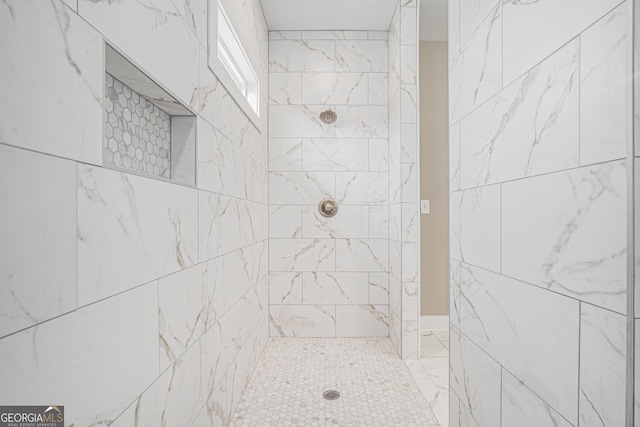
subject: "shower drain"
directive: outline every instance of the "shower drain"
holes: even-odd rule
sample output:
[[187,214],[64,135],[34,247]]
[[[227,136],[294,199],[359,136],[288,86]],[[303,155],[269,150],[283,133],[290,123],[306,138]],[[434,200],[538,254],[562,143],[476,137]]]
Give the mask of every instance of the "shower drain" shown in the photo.
[[340,393],[338,391],[334,390],[328,390],[323,392],[323,398],[327,400],[335,400],[339,398],[340,397]]

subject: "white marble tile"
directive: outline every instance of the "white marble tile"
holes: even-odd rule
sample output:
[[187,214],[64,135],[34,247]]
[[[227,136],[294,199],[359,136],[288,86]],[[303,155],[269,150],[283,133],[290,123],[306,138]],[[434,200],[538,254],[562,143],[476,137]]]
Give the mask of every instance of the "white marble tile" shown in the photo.
[[302,170],[302,138],[269,138],[269,171],[298,171]]
[[335,257],[336,244],[334,239],[272,239],[269,245],[269,262],[271,271],[335,271]]
[[270,304],[302,304],[303,286],[303,273],[299,272],[297,273],[284,272],[280,273],[270,273],[269,286],[269,298]]
[[[170,0],[143,0],[139,2],[94,2],[90,0],[79,0],[78,9],[80,16],[100,32],[109,43],[118,50],[125,52],[128,57],[133,58],[137,65],[185,103],[192,106],[197,104],[196,96],[200,85],[199,74],[200,50],[203,49],[195,35]],[[163,51],[164,55],[158,55],[157,51]]]
[[20,149],[0,145],[0,222],[5,225],[0,229],[0,281],[0,337],[75,309],[77,305],[76,260],[76,164],[73,162]]
[[418,98],[417,85],[406,85],[401,85],[400,95],[401,123],[410,123],[412,124],[417,123],[418,111],[417,107],[419,102]]
[[368,222],[369,208],[366,206],[359,206],[339,205],[337,215],[331,218],[327,218],[321,215],[316,205],[302,207],[302,238],[365,238],[369,237],[369,226]]
[[368,96],[368,74],[364,73],[351,73],[347,72],[335,73],[302,73],[302,99],[301,103],[306,104],[328,104],[351,105],[363,105],[367,104]]
[[[579,305],[577,301],[489,271],[462,264],[461,277],[461,309],[460,330],[553,407],[557,411],[575,424],[577,411],[579,326]],[[535,317],[535,328],[530,322]]]
[[449,357],[449,351],[435,335],[431,331],[421,332],[420,339],[420,359],[445,358]]
[[189,27],[194,33],[202,46],[207,46],[208,42],[207,35],[207,12],[208,4],[206,0],[171,0],[183,17]]
[[302,236],[302,206],[290,205],[271,205],[269,208],[269,238],[288,238],[290,239],[300,237]]
[[318,304],[322,305],[333,304],[367,304],[369,291],[368,273],[322,272],[309,272],[303,274],[303,304]]
[[460,0],[450,0],[448,4],[448,39],[449,55],[451,59],[460,49]]
[[316,204],[325,198],[333,198],[335,193],[335,174],[330,172],[271,172],[269,175],[269,195],[271,204]]
[[622,162],[612,162],[503,184],[502,207],[502,225],[503,247],[502,254],[503,272],[508,275],[551,290],[622,313],[626,312],[626,228],[625,209],[626,203],[625,184],[626,168]]
[[388,318],[388,306],[384,305],[336,305],[336,337],[385,337],[389,335]]
[[336,175],[336,200],[342,204],[357,204],[382,205],[387,202],[389,183],[388,184],[389,175],[385,172],[338,172]]
[[[455,393],[451,393],[449,403],[449,427],[461,427],[460,420],[460,400]],[[458,0],[454,0],[455,3]]]
[[199,252],[200,260],[207,260],[243,247],[255,241],[266,237],[266,225],[261,225],[268,221],[266,212],[264,219],[257,210],[261,205],[209,192],[200,191],[198,200],[199,236]]
[[403,282],[418,282],[419,278],[419,244],[411,242],[404,242],[401,244],[402,250],[402,278]]
[[625,2],[580,35],[580,161],[582,165],[616,159],[625,157],[626,152],[628,105],[628,79],[631,74],[631,62],[628,56],[630,39],[627,35],[627,11],[629,3]]
[[418,44],[418,34],[417,25],[418,19],[416,7],[401,7],[400,16],[400,39],[401,45],[409,45],[414,46]]
[[201,394],[200,371],[200,345],[194,345],[170,367],[121,414],[111,426],[118,427],[125,427],[135,425],[178,425],[182,423],[190,424],[194,421],[203,402],[203,398]]
[[[500,425],[501,383],[501,368],[499,364],[485,353],[456,329],[451,328],[450,383],[451,389],[461,400],[460,407],[466,409],[467,415],[476,419],[479,425],[487,427]],[[472,426],[473,424],[461,420],[460,426]]]
[[460,182],[460,170],[461,172],[460,163],[461,144],[460,135],[460,127],[459,123],[450,127],[449,132],[449,188],[451,192],[457,191],[461,189]]
[[418,130],[416,124],[402,124],[400,128],[401,136],[401,161],[405,163],[419,163],[419,154],[418,150],[419,144],[419,139],[417,135]]
[[419,350],[418,325],[417,321],[402,321],[402,359],[417,359],[419,356]]
[[228,424],[231,415],[227,403],[227,396],[226,379],[214,389],[212,389],[210,394],[204,405],[193,424],[192,427],[222,427]]
[[271,336],[276,337],[335,337],[336,331],[336,319],[335,306],[307,305],[270,305],[270,324]]
[[269,31],[268,36],[270,40],[302,40],[302,31]]
[[236,197],[249,198],[252,192],[253,166],[253,161],[248,155],[230,140],[204,120],[198,118],[198,128],[196,140],[197,150],[197,177],[198,187],[210,191]]
[[0,69],[0,88],[4,101],[0,106],[0,142],[94,164],[102,164],[102,98],[104,73],[102,65],[102,39],[99,33],[59,1],[48,2],[22,1],[6,1],[0,20],[0,50],[4,53]]
[[[274,138],[324,137],[334,137],[339,123],[346,121],[354,121],[347,114],[341,114],[340,110],[332,106],[322,105],[278,105],[272,104],[269,108],[269,137]],[[366,119],[369,121],[363,120],[363,130],[357,127],[358,123],[341,124],[349,129],[355,127],[357,128],[351,132],[355,133],[359,129],[361,133],[367,130],[371,133],[378,130],[381,126],[377,121],[373,123],[368,122],[377,118],[381,114],[376,115],[377,111],[372,110]],[[320,113],[329,108],[332,109],[338,113],[338,121],[334,124],[324,124],[320,118]],[[340,107],[355,109],[360,112],[363,108],[387,110],[383,107]],[[344,135],[344,131],[338,135],[342,136],[357,137],[360,135]],[[364,138],[370,135],[363,135]]]
[[401,46],[400,50],[402,59],[401,64],[400,75],[401,83],[408,85],[416,85],[418,80],[418,56],[416,46]]
[[388,35],[389,35],[388,31],[368,31],[368,39],[371,40],[388,40]]
[[[158,357],[157,286],[153,283],[94,304],[0,340],[0,356],[3,361],[0,371],[0,381],[4,384],[12,384],[11,388],[4,388],[0,393],[0,400],[16,405],[30,405],[34,402],[59,401],[65,403],[65,422],[69,425],[88,425],[111,422],[141,393],[150,385],[159,374]],[[61,353],[51,349],[65,349]]]
[[387,271],[388,267],[388,255],[389,249],[387,239],[335,239],[336,251],[336,271]]
[[402,177],[401,188],[402,202],[417,202],[419,199],[419,165],[414,163],[402,163]]
[[389,210],[387,205],[379,205],[377,206],[368,206],[369,214],[368,218],[369,232],[369,238],[389,238]]
[[368,105],[388,105],[389,95],[389,82],[388,73],[368,73]]
[[172,275],[161,278],[158,282],[158,323],[160,348],[159,355],[161,372],[177,360],[187,348],[193,345],[216,320],[223,314],[225,306],[223,297],[224,287],[222,258],[214,260],[194,266]]
[[500,6],[496,6],[485,19],[474,34],[461,46],[461,50],[452,56],[449,63],[450,88],[449,99],[450,123],[454,124],[461,118],[495,94],[502,88],[502,15]]
[[384,138],[388,137],[388,106],[366,105],[364,106],[336,106],[335,111],[338,117],[335,123],[335,135],[339,137],[354,138]]
[[[501,202],[501,189],[499,185],[495,185],[451,193],[450,198],[450,248],[451,258],[498,272],[501,267],[501,212],[500,208]],[[513,240],[520,236],[513,235]]]
[[368,156],[369,154],[369,171],[388,171],[389,167],[389,143],[388,139],[369,139]]
[[270,72],[311,72],[334,71],[334,41],[320,40],[270,40],[269,45],[269,68]]
[[302,73],[295,73],[269,73],[269,104],[302,104]]
[[570,423],[529,389],[519,380],[506,370],[502,369],[502,400],[501,417],[503,425],[515,425],[525,427],[573,427]]
[[369,275],[369,303],[377,305],[389,305],[389,277],[388,273],[384,272],[380,272],[376,273],[372,272]]
[[254,275],[255,261],[252,247],[246,247],[227,254],[223,256],[224,274],[224,301],[225,307],[232,307],[250,288],[254,287],[256,281]]
[[320,172],[341,171],[368,171],[368,158],[365,154],[367,153],[369,144],[368,139],[338,138],[311,138],[309,139],[304,139],[302,145],[302,167],[304,171],[316,171]]
[[504,22],[504,72],[505,84],[509,83],[524,73],[557,49],[562,46],[619,4],[620,0],[570,0],[561,2],[545,2],[523,3],[510,1],[503,4]]
[[380,73],[388,71],[388,45],[387,41],[379,40],[343,40],[335,42],[335,70],[341,72],[355,72]]
[[417,321],[419,316],[419,311],[418,307],[419,303],[419,291],[417,282],[403,282],[402,285],[402,313],[401,313],[403,321]]
[[198,231],[197,210],[198,202],[196,190],[141,177],[84,165],[77,165],[77,194],[78,222],[77,233],[78,267],[78,304],[84,305],[150,281],[158,277],[184,269],[198,261]]
[[626,321],[625,316],[583,303],[581,307],[580,352],[580,404],[579,425],[625,425],[626,359]]
[[461,294],[460,296],[461,288],[461,262],[450,258],[449,268],[450,274],[449,284],[450,288],[449,297],[449,314],[450,324],[459,328],[460,327],[461,309]]
[[478,27],[486,17],[494,8],[497,2],[496,0],[468,0],[463,2],[464,6],[459,11],[459,22],[460,40],[462,45]]
[[577,40],[566,46],[463,119],[460,124],[460,176],[462,188],[474,187],[578,166],[579,138],[579,88],[578,83],[579,45]]

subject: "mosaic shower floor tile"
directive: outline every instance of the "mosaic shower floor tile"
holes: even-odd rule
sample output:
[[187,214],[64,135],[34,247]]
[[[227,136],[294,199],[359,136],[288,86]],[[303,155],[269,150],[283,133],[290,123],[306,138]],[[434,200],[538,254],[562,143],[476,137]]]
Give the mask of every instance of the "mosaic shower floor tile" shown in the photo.
[[[232,419],[231,425],[236,427],[277,426],[404,426],[440,426],[404,362],[400,359],[388,338],[271,338]],[[325,390],[337,390],[341,396],[335,400],[325,400],[322,395]]]

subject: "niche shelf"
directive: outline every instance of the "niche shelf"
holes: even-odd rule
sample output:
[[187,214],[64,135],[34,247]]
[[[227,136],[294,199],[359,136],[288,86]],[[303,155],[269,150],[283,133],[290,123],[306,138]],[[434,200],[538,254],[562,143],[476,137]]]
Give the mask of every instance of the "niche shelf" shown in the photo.
[[188,185],[195,185],[196,143],[196,117],[190,110],[109,45],[105,43],[105,69],[103,147],[103,165],[110,167]]

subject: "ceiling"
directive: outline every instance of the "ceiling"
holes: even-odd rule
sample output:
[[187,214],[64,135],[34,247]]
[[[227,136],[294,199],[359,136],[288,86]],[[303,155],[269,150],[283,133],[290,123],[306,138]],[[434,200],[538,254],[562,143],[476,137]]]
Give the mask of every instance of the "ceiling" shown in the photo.
[[[392,17],[399,0],[261,0],[262,6],[269,30],[377,30],[388,31]],[[447,37],[447,0],[421,0],[420,12],[421,18],[420,40],[445,41]]]

